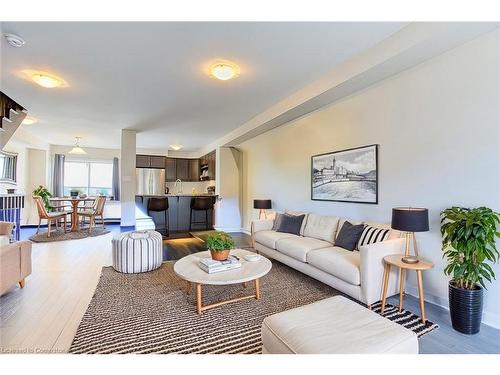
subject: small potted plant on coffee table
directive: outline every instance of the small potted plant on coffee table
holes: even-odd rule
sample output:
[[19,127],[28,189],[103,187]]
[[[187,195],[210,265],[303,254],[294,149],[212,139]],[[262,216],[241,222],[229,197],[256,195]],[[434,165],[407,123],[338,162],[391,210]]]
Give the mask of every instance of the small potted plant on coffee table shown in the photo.
[[207,237],[206,242],[207,249],[210,251],[212,259],[220,261],[226,260],[228,257],[231,249],[235,247],[234,241],[230,235],[224,232],[217,231],[219,232],[210,233]]
[[479,333],[482,315],[483,288],[486,289],[485,280],[490,282],[496,277],[490,263],[496,263],[500,255],[496,247],[496,238],[500,238],[500,233],[496,231],[497,224],[500,223],[500,214],[486,207],[472,208],[453,207],[446,209],[442,212],[441,229],[443,252],[448,264],[444,270],[445,274],[452,277],[449,283],[449,303],[452,325],[455,330],[467,334]]

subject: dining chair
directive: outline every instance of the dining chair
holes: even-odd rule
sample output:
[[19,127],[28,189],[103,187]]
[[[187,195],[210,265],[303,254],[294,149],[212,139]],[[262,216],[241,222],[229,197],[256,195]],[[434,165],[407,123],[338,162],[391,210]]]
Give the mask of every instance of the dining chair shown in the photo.
[[39,218],[39,222],[37,230],[37,235],[39,232],[42,219],[43,220],[47,220],[48,230],[47,237],[51,237],[51,228],[52,222],[55,222],[56,230],[58,229],[59,225],[59,220],[62,219],[63,221],[63,225],[64,233],[66,233],[67,216],[68,212],[64,211],[48,212],[44,204],[43,199],[39,196],[33,196],[34,201],[35,201],[38,213]]
[[85,209],[78,211],[78,215],[81,216],[83,221],[88,217],[90,222],[89,227],[89,233],[92,233],[93,228],[96,226],[96,218],[100,217],[103,230],[105,227],[103,215],[104,208],[106,201],[106,196],[98,196],[95,201],[95,205],[89,209]]

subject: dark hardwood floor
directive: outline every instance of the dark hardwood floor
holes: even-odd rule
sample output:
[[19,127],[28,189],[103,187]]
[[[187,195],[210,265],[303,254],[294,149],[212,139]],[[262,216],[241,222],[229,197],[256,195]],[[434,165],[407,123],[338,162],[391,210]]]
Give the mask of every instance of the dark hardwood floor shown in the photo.
[[[187,255],[206,250],[204,240],[210,231],[201,231],[197,232],[192,232],[189,234],[184,234],[183,236],[177,235],[177,237],[183,237],[181,238],[172,238],[164,239],[163,258],[165,260],[177,260]],[[234,240],[237,248],[248,248],[252,246],[250,236],[241,232],[230,233]]]

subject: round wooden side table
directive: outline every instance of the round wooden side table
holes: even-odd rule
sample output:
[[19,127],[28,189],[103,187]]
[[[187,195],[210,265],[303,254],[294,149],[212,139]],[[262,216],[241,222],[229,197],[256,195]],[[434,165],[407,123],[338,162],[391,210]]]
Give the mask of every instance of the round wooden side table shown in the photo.
[[399,312],[401,312],[403,305],[403,298],[405,283],[406,270],[412,270],[416,271],[417,277],[422,322],[425,324],[426,320],[425,316],[424,297],[422,278],[422,271],[433,268],[433,263],[425,259],[419,257],[419,262],[410,264],[402,261],[403,254],[397,254],[395,255],[390,255],[383,258],[384,262],[384,274],[383,283],[382,300],[381,313],[383,313],[385,308],[387,291],[391,266],[395,266],[400,268],[399,283],[400,281],[399,302]]

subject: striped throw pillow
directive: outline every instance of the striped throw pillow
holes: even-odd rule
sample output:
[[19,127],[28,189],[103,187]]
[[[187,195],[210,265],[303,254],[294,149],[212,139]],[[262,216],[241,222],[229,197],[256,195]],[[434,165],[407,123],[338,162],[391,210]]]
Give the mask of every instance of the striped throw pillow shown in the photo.
[[390,229],[379,228],[368,225],[366,225],[358,242],[358,250],[359,247],[383,241],[387,239],[389,235]]

